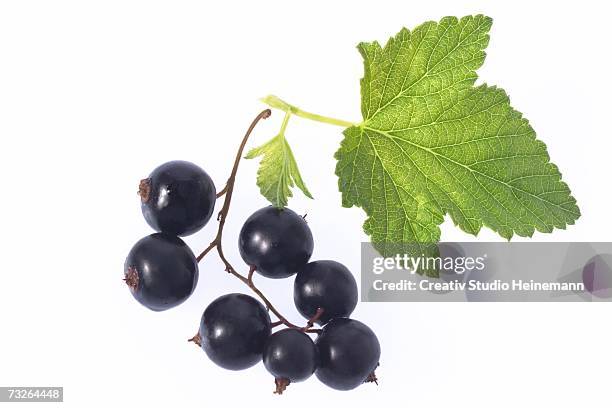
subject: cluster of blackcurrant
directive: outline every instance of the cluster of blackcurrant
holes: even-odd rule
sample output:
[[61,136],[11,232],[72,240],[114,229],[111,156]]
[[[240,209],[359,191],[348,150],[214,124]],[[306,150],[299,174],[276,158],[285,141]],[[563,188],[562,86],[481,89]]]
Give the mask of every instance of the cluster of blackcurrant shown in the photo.
[[[294,283],[294,301],[298,310],[308,321],[304,327],[298,327],[286,321],[272,322],[264,305],[252,297],[241,294],[230,294],[222,296],[211,303],[204,312],[198,333],[192,340],[201,346],[211,360],[223,368],[237,370],[249,368],[262,360],[266,368],[275,378],[276,392],[281,394],[290,383],[306,380],[314,373],[325,384],[338,390],[350,390],[367,381],[376,381],[374,371],[379,362],[380,345],[373,331],[362,323],[349,318],[358,301],[357,283],[351,273],[343,264],[328,260],[308,262],[313,252],[313,236],[304,218],[288,208],[278,209],[270,206],[257,211],[248,218],[241,229],[238,243],[241,256],[250,267],[249,282],[254,272],[269,278],[278,279],[296,275]],[[271,334],[271,327],[282,324],[290,326]],[[307,333],[318,333],[315,343]],[[315,323],[323,326],[323,330],[311,329]]]
[[[265,367],[275,377],[276,393],[281,394],[289,384],[307,379],[314,373],[326,385],[339,390],[350,390],[365,382],[376,382],[375,370],[379,363],[380,345],[373,331],[361,322],[349,318],[358,301],[357,285],[351,271],[336,261],[309,261],[314,247],[312,233],[304,218],[287,208],[266,207],[255,212],[245,222],[239,236],[239,252],[250,269],[247,277],[237,273],[225,258],[221,246],[221,236],[231,197],[239,159],[254,122],[242,143],[227,187],[217,194],[213,181],[204,170],[189,162],[173,161],[159,166],[139,186],[142,212],[149,225],[158,232],[137,241],[127,257],[124,267],[124,280],[136,300],[151,310],[162,311],[181,304],[191,295],[198,281],[198,262],[215,246],[227,270],[249,286],[265,304],[248,295],[236,293],[224,295],[213,301],[204,311],[198,332],[190,341],[197,343],[214,363],[226,369],[239,370],[248,368],[263,360]],[[294,299],[297,310],[308,320],[304,326],[295,325],[282,316],[253,283],[254,272],[266,277],[277,279],[296,275],[294,283]],[[198,231],[211,219],[217,197],[226,195],[223,208],[219,214],[218,236],[198,258],[180,238]],[[256,120],[269,116],[269,111],[263,111]],[[272,333],[272,328],[282,325],[287,327]],[[270,314],[275,315],[278,321],[272,322]],[[315,342],[308,334],[317,334]],[[323,329],[312,328],[316,324]]]

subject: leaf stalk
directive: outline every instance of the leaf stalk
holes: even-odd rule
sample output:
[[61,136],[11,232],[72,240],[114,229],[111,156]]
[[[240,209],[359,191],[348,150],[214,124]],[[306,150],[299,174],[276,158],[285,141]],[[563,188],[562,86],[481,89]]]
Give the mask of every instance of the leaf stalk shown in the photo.
[[278,109],[296,116],[318,122],[343,127],[345,128],[357,126],[359,124],[348,121],[330,117],[308,112],[288,103],[274,95],[268,95],[260,100],[272,108]]

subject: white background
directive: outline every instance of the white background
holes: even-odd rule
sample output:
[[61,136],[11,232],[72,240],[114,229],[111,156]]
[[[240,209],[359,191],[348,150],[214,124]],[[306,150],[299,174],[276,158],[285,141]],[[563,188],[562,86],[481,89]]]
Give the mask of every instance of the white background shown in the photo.
[[[497,406],[609,406],[611,304],[359,304],[353,316],[374,328],[383,346],[379,387],[367,384],[351,392],[335,392],[315,379],[291,386],[282,398],[272,394],[273,382],[261,364],[244,372],[227,372],[215,366],[186,339],[195,333],[204,307],[220,294],[246,289],[226,274],[212,255],[201,264],[199,285],[190,300],[172,311],[152,313],[135,302],[122,282],[123,260],[134,242],[150,232],[140,213],[137,185],[155,166],[173,158],[194,161],[210,172],[219,189],[224,185],[237,145],[252,117],[264,107],[256,99],[272,92],[305,109],[350,120],[359,120],[359,81],[363,66],[355,45],[360,41],[385,40],[404,26],[413,27],[427,20],[483,12],[494,18],[487,60],[479,72],[481,80],[506,88],[515,107],[527,115],[572,189],[583,214],[576,225],[550,235],[536,234],[534,240],[585,241],[610,240],[610,210],[610,27],[609,14],[599,2],[536,2],[434,1],[303,2],[269,1],[244,2],[130,1],[18,1],[0,3],[0,168],[1,172],[0,385],[65,386],[65,406],[111,406],[184,407],[256,405],[301,407],[326,406]],[[366,239],[361,229],[363,211],[341,208],[333,156],[341,138],[341,129],[294,118],[287,133],[305,180],[317,200],[306,200],[298,192],[290,207],[307,216],[315,237],[314,259],[335,259],[359,274],[359,242]],[[235,242],[240,225],[250,213],[266,204],[255,186],[256,163],[244,161],[226,231],[225,249],[232,262],[241,265]],[[291,300],[292,280],[268,281],[257,281],[285,314],[300,322]],[[274,135],[282,118],[278,111],[255,131],[251,147]],[[207,245],[216,226],[213,221],[206,229],[186,240],[196,252]],[[448,221],[443,225],[443,240],[471,240]],[[483,230],[478,240],[499,240],[492,232]]]

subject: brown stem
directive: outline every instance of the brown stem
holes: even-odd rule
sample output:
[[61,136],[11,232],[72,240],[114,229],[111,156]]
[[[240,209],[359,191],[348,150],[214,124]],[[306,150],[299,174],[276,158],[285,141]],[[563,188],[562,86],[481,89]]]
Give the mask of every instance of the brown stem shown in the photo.
[[227,191],[227,184],[223,189],[216,194],[216,198],[219,198],[223,196]]
[[253,285],[253,275],[256,269],[254,266],[251,266],[248,274],[247,279],[250,285]]
[[196,257],[198,264],[208,253],[209,252],[217,245],[216,241],[213,241],[197,258]]
[[319,333],[321,330],[310,329],[311,325],[307,327],[301,327],[292,323],[288,320],[276,309],[262,292],[257,288],[253,282],[253,276],[255,269],[251,267],[247,276],[238,273],[225,256],[222,245],[222,237],[226,219],[228,215],[235,184],[239,164],[242,157],[244,149],[253,130],[260,120],[268,118],[271,114],[271,110],[267,109],[258,114],[249,127],[243,138],[239,147],[234,161],[232,170],[226,184],[225,188],[218,193],[217,197],[224,196],[224,200],[223,205],[218,215],[218,219],[219,223],[217,233],[214,239],[206,249],[196,258],[199,263],[213,248],[216,248],[219,257],[223,263],[227,272],[233,275],[247,285],[262,301],[270,312],[276,316],[280,323],[288,327],[302,330],[308,333]]
[[303,332],[307,332],[322,315],[324,313],[324,309],[320,307],[318,307],[315,314],[309,319],[306,325],[301,329]]

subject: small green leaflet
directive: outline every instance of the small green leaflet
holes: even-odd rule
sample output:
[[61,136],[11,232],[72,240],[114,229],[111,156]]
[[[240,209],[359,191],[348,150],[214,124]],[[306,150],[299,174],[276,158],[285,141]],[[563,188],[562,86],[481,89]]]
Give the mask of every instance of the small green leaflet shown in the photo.
[[290,147],[284,135],[287,124],[290,114],[286,114],[281,130],[277,135],[264,144],[249,151],[245,158],[250,159],[263,156],[257,174],[257,184],[260,188],[261,194],[272,203],[273,206],[280,208],[287,206],[288,197],[292,197],[291,187],[298,186],[307,197],[312,198],[302,179],[296,162]]
[[440,225],[447,213],[463,231],[476,235],[484,224],[508,240],[514,235],[531,236],[535,230],[547,232],[573,223],[581,214],[557,167],[550,162],[545,144],[537,139],[534,131],[522,114],[511,107],[508,95],[500,88],[486,85],[474,86],[477,69],[483,64],[492,20],[484,15],[460,18],[447,17],[438,22],[427,22],[410,31],[404,28],[383,47],[376,42],[359,44],[358,48],[364,60],[364,76],[361,82],[361,107],[363,122],[344,131],[344,138],[338,151],[336,171],[344,207],[358,206],[364,209],[368,217],[364,225],[374,244],[410,242],[434,243],[440,240]]

